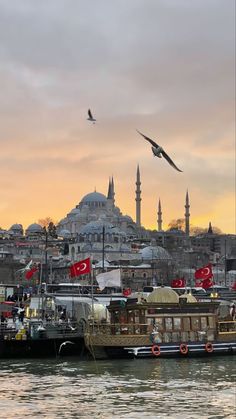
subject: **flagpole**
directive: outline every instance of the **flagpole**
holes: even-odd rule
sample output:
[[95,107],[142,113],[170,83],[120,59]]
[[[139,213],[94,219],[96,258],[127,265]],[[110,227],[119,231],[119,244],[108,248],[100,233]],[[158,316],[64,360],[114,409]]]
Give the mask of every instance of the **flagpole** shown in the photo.
[[94,284],[94,273],[91,260],[91,254],[90,257],[90,276],[91,290],[92,306],[92,327],[94,331],[94,292],[93,288]]

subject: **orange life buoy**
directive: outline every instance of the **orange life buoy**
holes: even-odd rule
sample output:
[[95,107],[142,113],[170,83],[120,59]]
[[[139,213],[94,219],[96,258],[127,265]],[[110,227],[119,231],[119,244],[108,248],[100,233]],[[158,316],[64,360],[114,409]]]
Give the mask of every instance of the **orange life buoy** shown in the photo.
[[161,351],[159,345],[153,345],[152,347],[152,351],[153,355],[158,356],[160,355]]
[[181,344],[180,346],[180,350],[181,354],[186,355],[188,352],[188,348],[187,344]]
[[214,349],[212,343],[211,342],[207,342],[205,346],[205,348],[206,352],[211,353],[212,353]]

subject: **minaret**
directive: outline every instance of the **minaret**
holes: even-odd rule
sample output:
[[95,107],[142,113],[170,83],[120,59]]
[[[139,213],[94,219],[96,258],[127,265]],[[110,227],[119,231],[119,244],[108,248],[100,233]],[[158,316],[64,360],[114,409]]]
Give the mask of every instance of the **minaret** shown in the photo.
[[162,231],[162,216],[161,203],[159,198],[158,207],[158,218],[157,222],[158,226],[158,231]]
[[186,194],[185,209],[185,232],[188,237],[189,237],[190,231],[190,215],[189,208],[190,210],[189,200],[188,189]]
[[115,204],[115,199],[114,184],[113,175],[111,179],[109,177],[109,183],[108,188],[107,199],[111,201],[113,208]]
[[135,197],[136,203],[136,223],[137,227],[141,227],[141,192],[140,185],[141,187],[140,174],[139,165],[137,166],[136,183],[136,199]]
[[207,235],[208,234],[213,234],[213,231],[212,226],[210,221],[209,224]]
[[114,182],[113,177],[112,175],[111,184],[111,197],[113,205],[114,207],[115,205],[115,197]]
[[109,179],[109,183],[108,188],[107,199],[112,199],[112,192],[111,187],[112,189],[110,177]]

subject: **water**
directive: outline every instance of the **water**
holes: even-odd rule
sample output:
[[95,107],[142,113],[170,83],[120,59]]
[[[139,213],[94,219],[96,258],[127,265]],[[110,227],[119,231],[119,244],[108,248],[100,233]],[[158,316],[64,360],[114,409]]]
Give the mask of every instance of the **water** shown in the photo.
[[235,356],[211,358],[181,359],[119,360],[113,361],[82,361],[75,358],[55,360],[0,360],[0,418],[80,418],[97,418],[101,419],[122,418],[184,419],[189,418],[207,419],[236,418]]

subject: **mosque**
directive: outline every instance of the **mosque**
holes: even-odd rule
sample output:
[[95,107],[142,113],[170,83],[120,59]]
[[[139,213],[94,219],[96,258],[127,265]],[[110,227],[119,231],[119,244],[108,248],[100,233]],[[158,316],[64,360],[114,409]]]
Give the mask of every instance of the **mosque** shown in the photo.
[[[92,235],[91,239],[97,239],[96,235],[100,235],[100,225],[110,225],[116,228],[121,234],[126,235],[128,239],[141,238],[149,238],[148,230],[141,226],[141,189],[140,170],[138,165],[136,176],[136,218],[135,222],[129,215],[123,215],[120,209],[115,204],[115,190],[113,177],[109,180],[107,197],[101,193],[96,191],[86,194],[82,199],[79,204],[68,213],[67,216],[60,221],[57,226],[57,231],[59,235],[65,238],[68,237],[78,238],[84,234],[90,234]],[[185,223],[186,229],[185,233],[189,236],[189,219],[190,215],[189,210],[189,199],[188,192],[186,196],[185,215]],[[158,208],[158,217],[157,221],[158,231],[162,231],[162,217],[161,204],[159,199]]]
[[[136,218],[135,222],[129,215],[123,215],[121,211],[115,204],[115,190],[113,177],[109,179],[107,196],[96,191],[89,193],[83,197],[79,204],[68,213],[67,216],[58,223],[57,228],[58,235],[64,239],[74,239],[69,251],[71,259],[75,260],[94,252],[101,253],[102,248],[105,247],[105,251],[109,253],[108,260],[122,259],[126,256],[129,260],[138,258],[133,251],[135,241],[146,243],[145,250],[141,250],[139,257],[143,260],[153,259],[157,257],[166,260],[170,258],[169,254],[164,248],[159,239],[155,240],[151,231],[144,228],[141,224],[141,187],[140,170],[138,165],[136,175],[136,188],[135,192],[136,210]],[[189,235],[189,200],[188,193],[186,197],[185,214],[185,221],[186,231],[182,233],[181,238],[182,240]],[[157,223],[158,231],[163,237],[161,204],[159,199]],[[150,256],[146,255],[149,250]],[[115,258],[114,252],[118,253]]]

